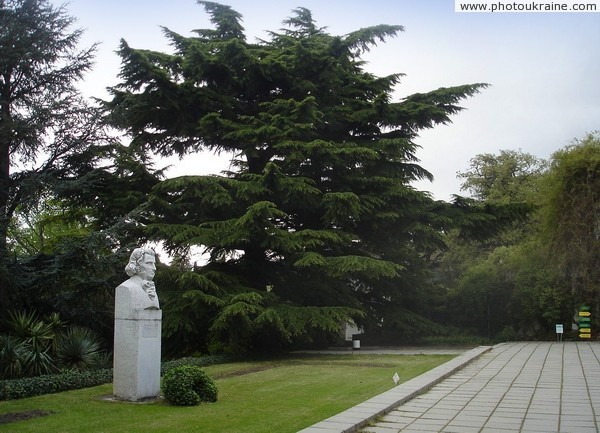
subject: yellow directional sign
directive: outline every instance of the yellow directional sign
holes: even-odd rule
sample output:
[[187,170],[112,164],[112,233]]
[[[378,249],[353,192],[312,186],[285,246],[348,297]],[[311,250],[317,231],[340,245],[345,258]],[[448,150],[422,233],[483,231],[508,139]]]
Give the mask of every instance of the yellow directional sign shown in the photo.
[[580,308],[578,313],[579,319],[577,320],[579,328],[579,338],[584,339],[591,339],[591,314],[590,307],[586,305],[582,305]]

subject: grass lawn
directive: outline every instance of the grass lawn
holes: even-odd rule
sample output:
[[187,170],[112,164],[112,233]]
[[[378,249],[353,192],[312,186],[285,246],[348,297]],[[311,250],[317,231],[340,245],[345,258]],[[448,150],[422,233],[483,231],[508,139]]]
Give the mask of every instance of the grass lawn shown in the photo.
[[203,369],[214,379],[219,391],[219,402],[190,407],[174,407],[164,401],[142,404],[111,401],[102,398],[112,394],[112,384],[86,389],[5,402],[0,402],[0,414],[36,410],[51,411],[52,415],[0,425],[0,432],[107,433],[185,433],[189,432],[222,433],[293,433],[394,387],[392,375],[397,371],[403,382],[451,359],[453,355],[301,355],[280,360],[216,365]]

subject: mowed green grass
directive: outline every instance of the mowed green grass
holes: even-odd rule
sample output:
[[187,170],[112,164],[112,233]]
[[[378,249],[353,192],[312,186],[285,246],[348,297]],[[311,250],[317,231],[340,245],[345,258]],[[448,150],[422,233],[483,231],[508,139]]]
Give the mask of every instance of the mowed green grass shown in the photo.
[[209,367],[204,369],[215,381],[219,390],[219,402],[190,407],[175,407],[164,401],[141,404],[113,401],[104,399],[112,393],[112,384],[62,393],[0,403],[0,414],[34,410],[52,411],[52,415],[0,425],[0,432],[107,433],[185,433],[189,432],[222,433],[294,433],[394,387],[392,376],[397,371],[402,381],[406,381],[451,359],[452,355],[358,355],[312,355],[290,357],[282,360],[223,364]]

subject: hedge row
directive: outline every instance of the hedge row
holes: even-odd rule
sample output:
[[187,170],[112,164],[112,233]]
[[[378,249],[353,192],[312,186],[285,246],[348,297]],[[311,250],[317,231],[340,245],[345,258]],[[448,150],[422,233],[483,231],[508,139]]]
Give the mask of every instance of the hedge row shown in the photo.
[[212,365],[221,364],[229,362],[233,362],[234,358],[228,355],[206,355],[208,356],[196,357],[187,357],[176,360],[166,361],[161,364],[161,375],[163,376],[171,370],[178,367],[185,366],[191,366],[204,367]]
[[[112,369],[104,369],[79,372],[74,371],[51,375],[47,375],[17,379],[5,380],[0,381],[0,401],[11,400],[66,391],[96,386],[112,382],[113,378]],[[163,362],[161,366],[161,374],[163,375],[174,368],[185,365],[189,365],[203,367],[228,362],[232,359],[227,356],[214,355],[216,356],[193,357],[189,357],[176,360]]]
[[70,372],[17,379],[6,380],[0,381],[0,400],[11,400],[78,389],[95,386],[111,382],[112,380],[112,369],[104,369],[80,372]]

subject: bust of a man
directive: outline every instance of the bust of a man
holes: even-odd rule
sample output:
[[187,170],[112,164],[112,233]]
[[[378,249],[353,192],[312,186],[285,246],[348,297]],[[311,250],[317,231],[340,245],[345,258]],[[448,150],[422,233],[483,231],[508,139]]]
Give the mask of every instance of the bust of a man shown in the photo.
[[156,268],[155,264],[156,260],[154,250],[147,248],[136,248],[132,252],[125,271],[130,278],[116,288],[116,311],[126,313],[131,310],[138,310],[159,309],[159,301],[156,293],[155,286],[152,280],[155,274]]

